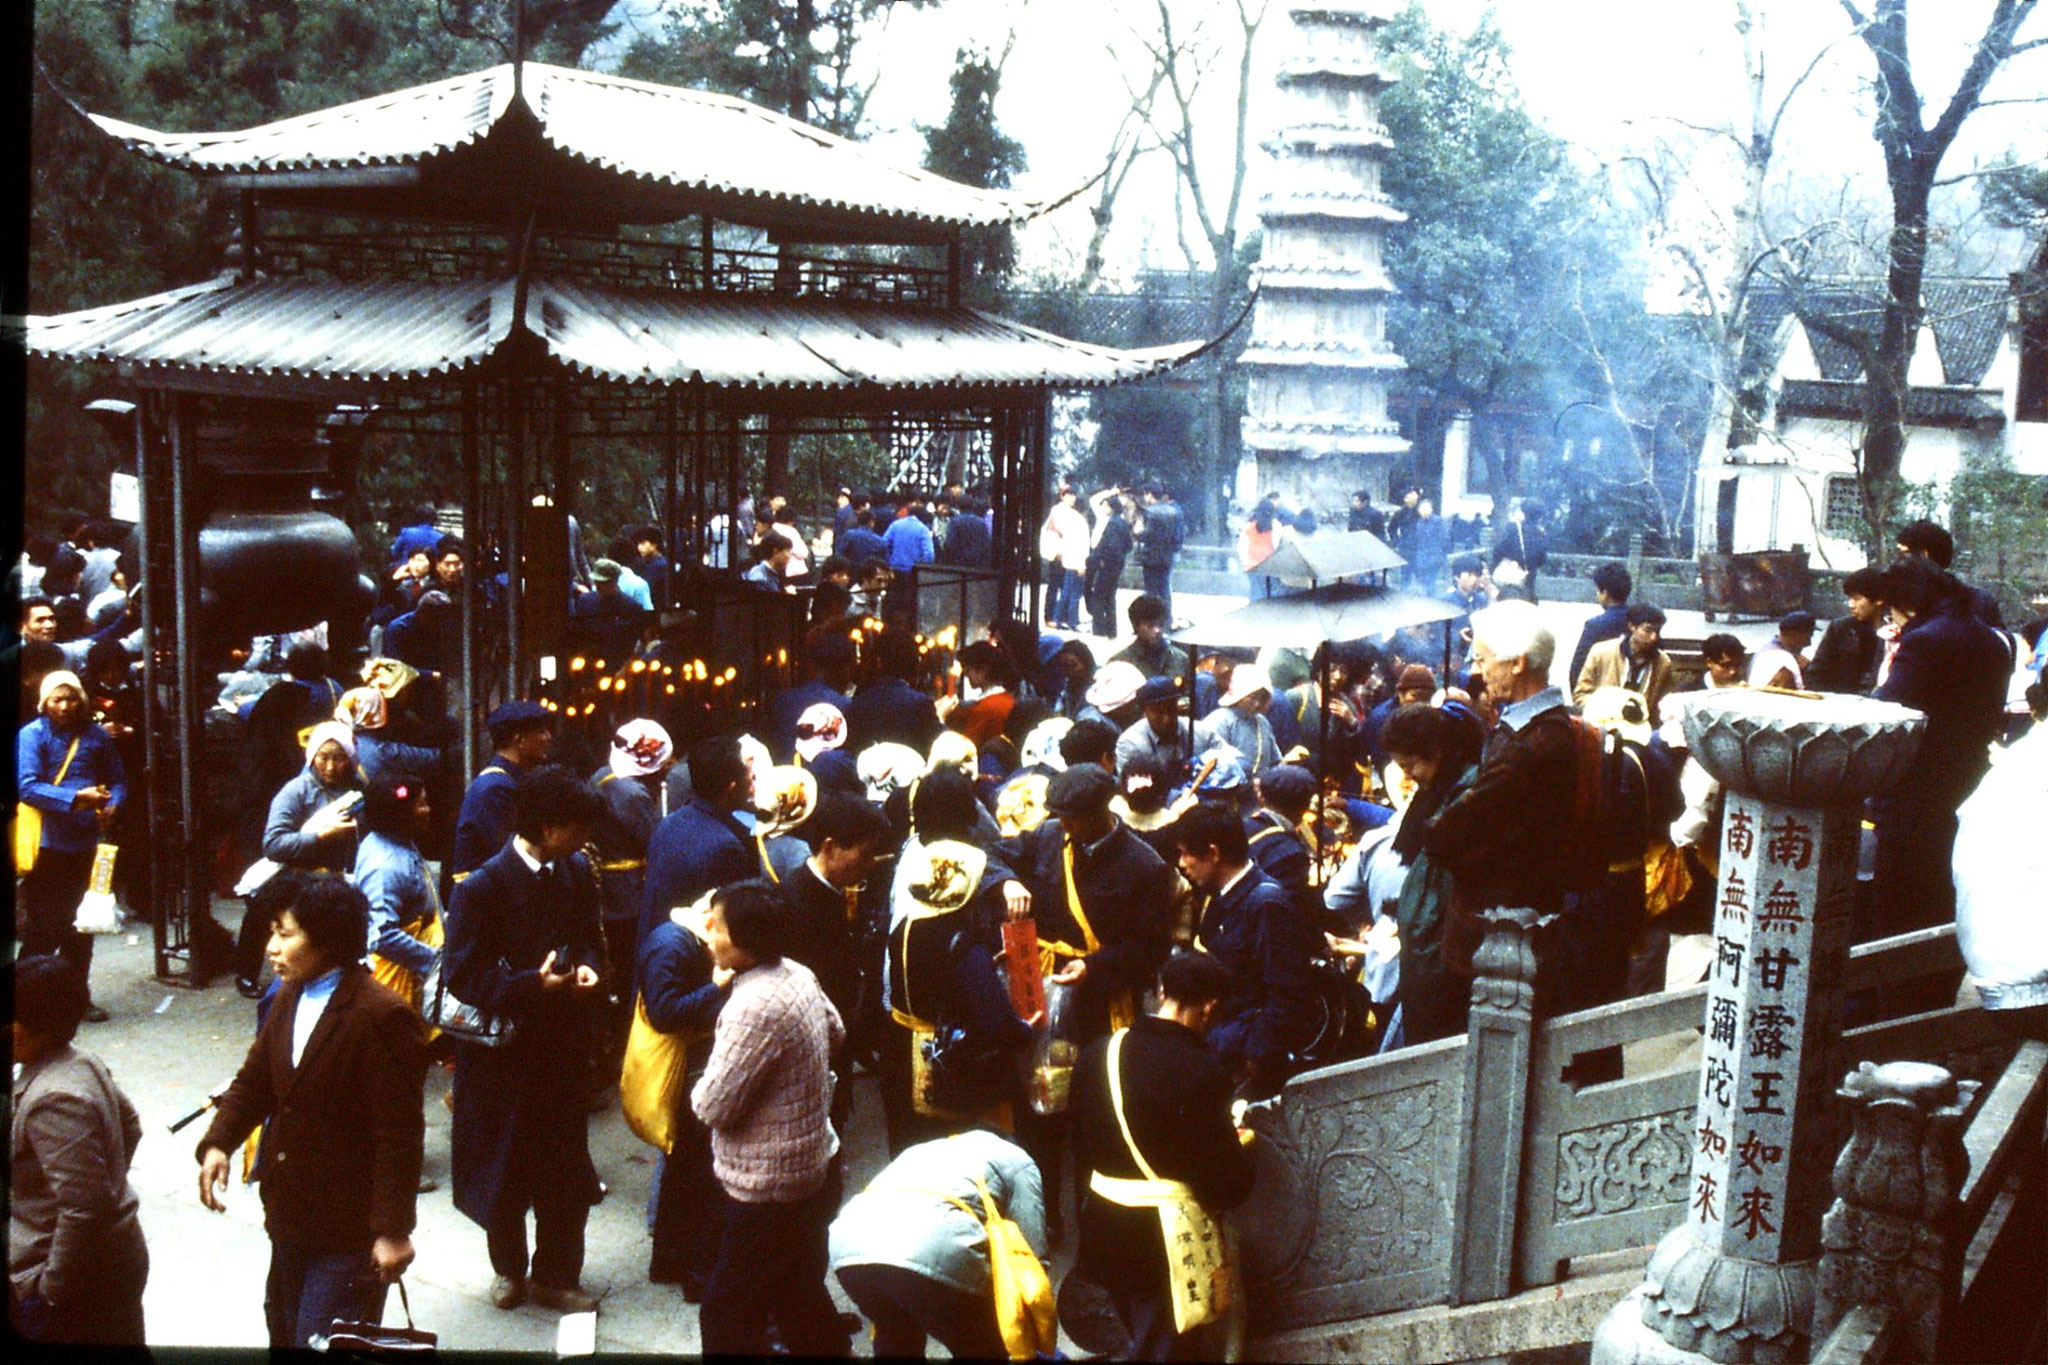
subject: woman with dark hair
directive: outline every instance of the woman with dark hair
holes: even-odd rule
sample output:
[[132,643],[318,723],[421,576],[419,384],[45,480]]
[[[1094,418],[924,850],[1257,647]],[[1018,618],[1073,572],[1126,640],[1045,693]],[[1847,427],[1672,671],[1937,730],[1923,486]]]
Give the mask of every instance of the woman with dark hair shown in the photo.
[[1092,649],[1079,639],[1065,641],[1050,659],[1047,698],[1055,714],[1071,720],[1079,719],[1083,710],[1087,706],[1086,695],[1095,678],[1097,665]]
[[1451,942],[1451,910],[1455,892],[1450,870],[1437,864],[1423,848],[1433,817],[1476,780],[1484,735],[1476,716],[1455,702],[1440,708],[1422,704],[1403,704],[1388,719],[1380,737],[1392,760],[1417,785],[1392,840],[1392,848],[1409,867],[1395,913],[1401,942],[1399,996],[1403,1036],[1409,1045],[1457,1035],[1465,1030],[1471,942]]
[[691,1108],[711,1133],[713,1168],[725,1195],[724,1229],[700,1315],[701,1347],[705,1355],[766,1354],[771,1323],[792,1354],[845,1356],[848,1342],[826,1285],[828,1228],[841,1191],[835,1159],[841,1145],[828,1118],[833,1090],[832,1058],[845,1046],[844,1024],[810,970],[782,955],[794,938],[794,918],[780,888],[756,879],[723,887],[712,898],[708,923],[709,946],[717,971],[730,980],[728,997],[720,1010],[709,1059],[691,1094]]
[[141,1347],[144,1343],[143,1294],[150,1260],[138,1217],[139,1199],[127,1176],[142,1130],[135,1110],[99,1058],[71,1046],[89,1001],[84,977],[73,963],[54,954],[24,957],[11,965],[12,1053],[19,1072],[13,1088],[9,1242],[10,1324],[27,1341]]
[[418,844],[430,827],[432,811],[425,783],[409,773],[385,774],[367,785],[361,811],[363,834],[354,867],[354,882],[368,900],[372,973],[376,979],[417,1008],[422,983],[437,961],[445,938],[438,893]]
[[422,1097],[427,1059],[424,1026],[414,1009],[372,978],[359,961],[367,948],[369,915],[364,896],[337,876],[317,874],[291,884],[296,894],[276,911],[267,952],[281,987],[237,1076],[219,1100],[215,1117],[197,1147],[200,1199],[207,1208],[223,1212],[230,1155],[260,1123],[265,1128],[256,1170],[273,1250],[263,1305],[272,1349],[305,1349],[337,1319],[380,1321],[386,1287],[410,1266],[423,1147]]

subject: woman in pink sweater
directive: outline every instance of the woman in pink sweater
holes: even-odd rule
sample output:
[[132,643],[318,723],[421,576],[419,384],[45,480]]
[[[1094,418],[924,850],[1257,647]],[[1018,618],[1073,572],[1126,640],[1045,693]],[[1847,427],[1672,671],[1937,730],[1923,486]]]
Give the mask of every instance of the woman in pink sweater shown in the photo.
[[829,1121],[833,1059],[844,1047],[845,1027],[809,969],[781,955],[793,929],[791,909],[778,888],[758,879],[725,887],[713,898],[708,925],[715,967],[731,979],[730,994],[718,1017],[710,1060],[691,1097],[692,1109],[711,1131],[713,1169],[727,1197],[723,1233],[700,1313],[701,1349],[705,1355],[760,1355],[769,1351],[768,1325],[774,1321],[785,1348],[797,1355],[846,1355],[849,1343],[826,1285],[829,1227],[839,1201],[838,1138]]

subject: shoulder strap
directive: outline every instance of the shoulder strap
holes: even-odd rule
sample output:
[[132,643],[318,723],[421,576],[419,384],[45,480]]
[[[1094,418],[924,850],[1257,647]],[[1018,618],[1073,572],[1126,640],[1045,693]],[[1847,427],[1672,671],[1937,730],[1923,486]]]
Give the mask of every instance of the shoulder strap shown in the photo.
[[82,731],[72,741],[65,758],[51,784],[59,787],[64,780],[81,743],[83,735]]
[[1099,951],[1101,945],[1084,910],[1078,892],[1074,871],[1073,841],[1063,833],[1062,846],[1063,871],[1069,911],[1083,937],[1086,952],[1091,954]]
[[1121,1134],[1132,1157],[1142,1176],[1148,1180],[1157,1180],[1158,1176],[1137,1147],[1127,1119],[1121,1082],[1120,1052],[1130,1030],[1124,1029],[1115,1033],[1110,1040],[1107,1051],[1108,1081],[1114,1111]]
[[477,778],[493,773],[509,776],[511,775],[508,770],[496,764],[489,764],[478,772]]

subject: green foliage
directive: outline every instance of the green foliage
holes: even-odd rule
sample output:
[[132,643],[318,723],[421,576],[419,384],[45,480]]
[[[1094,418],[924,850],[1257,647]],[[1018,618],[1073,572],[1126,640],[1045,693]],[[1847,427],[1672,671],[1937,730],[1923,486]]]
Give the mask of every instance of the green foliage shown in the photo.
[[[961,49],[950,81],[951,101],[946,122],[926,129],[925,169],[949,179],[984,189],[1009,189],[1015,174],[1027,166],[1023,145],[1001,131],[993,108],[1001,83],[1001,66],[985,54]],[[970,233],[963,244],[963,286],[973,302],[986,306],[1014,267],[1016,253],[1012,228],[1003,226]]]
[[[1555,414],[1579,402],[1607,411],[1612,426],[1602,446],[1628,455],[1596,471],[1579,471],[1545,491],[1598,504],[1608,509],[1584,529],[1598,540],[1626,521],[1669,522],[1684,494],[1691,461],[1660,467],[1655,459],[1692,386],[1685,369],[1696,338],[1653,325],[1642,304],[1644,273],[1629,215],[1573,164],[1564,145],[1528,112],[1511,73],[1511,51],[1489,13],[1468,36],[1438,27],[1413,3],[1383,30],[1389,63],[1401,78],[1381,98],[1381,115],[1393,141],[1382,185],[1410,221],[1389,231],[1386,266],[1399,291],[1389,305],[1388,335],[1428,405],[1473,410],[1483,428],[1489,415],[1519,411],[1526,426],[1548,429]],[[1477,454],[1492,459],[1498,446],[1482,441]],[[1635,492],[1616,501],[1606,496],[1619,488]]]
[[620,73],[633,78],[732,94],[843,136],[854,136],[863,121],[868,93],[853,77],[854,51],[873,23],[897,4],[922,8],[930,0],[676,0],[666,11],[661,32],[638,36],[621,59]]
[[1899,527],[1922,516],[1948,523],[1958,545],[1956,572],[2000,597],[2011,621],[2036,614],[2026,606],[2032,595],[2048,587],[2048,477],[2020,473],[2013,468],[2009,455],[1971,454],[1948,485],[1903,483],[1884,542],[1889,545]]

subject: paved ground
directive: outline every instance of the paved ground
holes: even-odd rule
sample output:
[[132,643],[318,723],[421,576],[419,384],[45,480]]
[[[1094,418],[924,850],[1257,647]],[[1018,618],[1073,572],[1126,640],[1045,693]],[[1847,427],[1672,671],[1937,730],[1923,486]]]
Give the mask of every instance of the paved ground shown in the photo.
[[[1570,659],[1584,623],[1599,609],[1592,603],[1542,601],[1539,606],[1558,643],[1551,680],[1569,694],[1573,680],[1567,676]],[[1708,623],[1701,611],[1673,610],[1667,613],[1666,635],[1676,639],[1699,640],[1714,632],[1734,633],[1752,652],[1773,637],[1776,627],[1770,622],[1731,624],[1724,622]],[[1242,596],[1201,595],[1176,592],[1174,599],[1175,614],[1180,624],[1204,624],[1246,604]],[[1112,642],[1084,634],[1101,661],[1131,642],[1125,612],[1137,592],[1123,588],[1118,595],[1118,620],[1127,630]]]
[[[95,995],[113,1016],[109,1023],[85,1028],[79,1043],[103,1057],[142,1114],[146,1133],[132,1169],[154,1262],[145,1303],[152,1346],[262,1347],[262,1288],[269,1251],[255,1188],[232,1184],[225,1216],[209,1213],[198,1203],[193,1149],[204,1123],[172,1136],[165,1129],[235,1072],[254,1033],[254,1005],[238,996],[226,976],[204,992],[167,987],[155,980],[147,925],[101,940],[95,965]],[[630,1135],[615,1103],[590,1118],[590,1149],[611,1194],[590,1216],[585,1287],[601,1300],[594,1339],[598,1352],[697,1353],[696,1311],[672,1288],[646,1283],[648,1241],[643,1214],[654,1173],[652,1151]],[[442,1187],[420,1198],[419,1258],[408,1278],[417,1322],[438,1332],[445,1348],[549,1352],[557,1349],[559,1317],[530,1306],[506,1314],[488,1304],[489,1269],[482,1231],[453,1209],[447,1184],[449,1112],[441,1102],[451,1074],[437,1067],[428,1079],[426,1166]],[[857,1078],[848,1188],[858,1189],[885,1163],[879,1097],[872,1077]],[[1543,608],[1560,640],[1558,675],[1590,605],[1546,603]],[[1182,595],[1175,602],[1183,620],[1206,621],[1243,603],[1241,598]],[[1684,1042],[1631,1061],[1631,1071],[1682,1062]],[[1697,636],[1707,631],[1697,613],[1673,613],[1670,634]],[[239,921],[239,903],[221,902],[215,913],[232,930]],[[1768,625],[1736,629],[1752,645],[1769,636]],[[1055,1255],[1055,1276],[1072,1260],[1071,1236]],[[1128,640],[1096,643],[1103,658]],[[868,1350],[864,1334],[854,1341],[857,1353]]]
[[[153,1261],[144,1307],[151,1346],[263,1347],[262,1290],[269,1254],[256,1187],[231,1182],[226,1215],[207,1212],[198,1201],[194,1147],[205,1126],[203,1120],[172,1136],[165,1130],[235,1072],[254,1034],[254,1004],[239,997],[226,976],[204,991],[166,987],[152,977],[153,957],[147,925],[100,941],[94,967],[95,996],[113,1015],[107,1024],[85,1026],[78,1044],[104,1058],[140,1112],[145,1128],[132,1171]],[[649,1241],[643,1217],[654,1174],[653,1152],[628,1132],[615,1101],[589,1119],[589,1142],[596,1166],[611,1192],[589,1217],[584,1287],[602,1301],[595,1328],[598,1352],[698,1353],[697,1311],[673,1288],[645,1280]],[[442,1187],[419,1198],[418,1260],[407,1278],[417,1323],[439,1332],[444,1349],[556,1352],[559,1316],[532,1306],[502,1313],[487,1301],[490,1273],[482,1230],[454,1210],[448,1185],[449,1111],[442,1102],[452,1073],[437,1067],[428,1078],[426,1165]],[[862,1187],[886,1162],[878,1091],[872,1077],[857,1076],[848,1188]],[[216,915],[231,928],[238,922],[239,904],[218,902]],[[1071,1261],[1071,1235],[1055,1259],[1059,1270]],[[869,1352],[864,1332],[854,1340],[857,1354]],[[401,1321],[394,1295],[389,1320]]]

